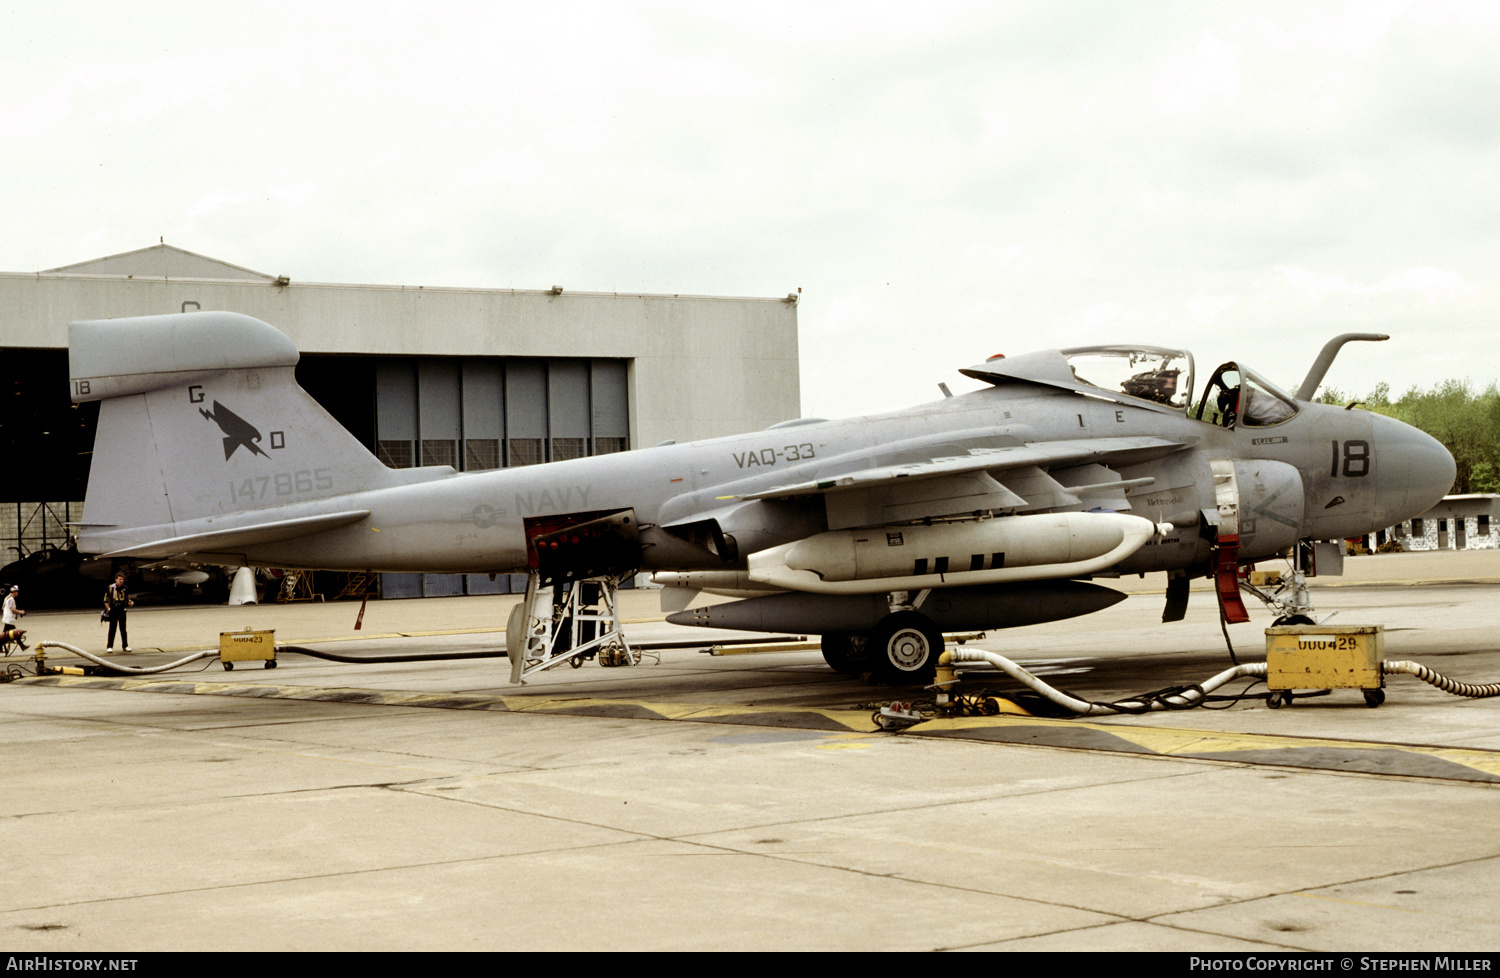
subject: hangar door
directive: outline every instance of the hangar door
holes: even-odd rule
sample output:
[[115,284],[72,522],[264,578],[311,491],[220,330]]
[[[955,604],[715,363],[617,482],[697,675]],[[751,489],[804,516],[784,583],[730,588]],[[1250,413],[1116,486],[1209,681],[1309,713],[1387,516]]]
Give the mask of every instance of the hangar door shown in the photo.
[[[619,359],[573,358],[382,358],[375,364],[375,450],[382,463],[397,468],[419,465],[448,465],[466,471],[534,464],[627,450],[628,446],[627,360]],[[383,574],[382,593],[386,598],[511,592],[524,589],[525,575],[500,576],[493,582],[483,575]]]

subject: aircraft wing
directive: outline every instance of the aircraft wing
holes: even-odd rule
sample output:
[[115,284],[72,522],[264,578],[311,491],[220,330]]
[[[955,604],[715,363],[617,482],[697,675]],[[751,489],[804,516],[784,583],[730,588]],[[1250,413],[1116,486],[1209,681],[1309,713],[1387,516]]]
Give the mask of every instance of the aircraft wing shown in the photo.
[[924,480],[983,472],[991,473],[1030,467],[1054,468],[1090,462],[1105,464],[1129,464],[1159,457],[1186,447],[1185,443],[1144,436],[1136,437],[1102,438],[1032,443],[1015,447],[972,449],[969,455],[935,458],[931,460],[873,467],[828,478],[787,485],[741,496],[744,500],[773,499],[874,488],[901,480]]
[[923,461],[876,466],[830,477],[777,487],[739,497],[743,499],[779,499],[873,488],[903,480],[917,481],[985,472],[990,473],[1033,467],[1057,468],[1090,462],[1105,464],[1129,464],[1163,456],[1185,447],[1185,443],[1147,436],[1135,437],[1101,438],[1031,443],[1013,447],[971,449],[967,455],[935,458]]
[[738,496],[739,501],[786,499],[822,494],[828,513],[829,530],[985,510],[1011,510],[1021,513],[1077,505],[1091,495],[1093,505],[1128,511],[1125,490],[1151,483],[1150,479],[1125,480],[1109,466],[1144,462],[1184,450],[1187,443],[1142,435],[1138,437],[1092,438],[958,449],[963,455],[945,455],[869,465]]
[[1113,501],[1123,502],[1122,491],[1150,480],[1123,481],[1108,466],[1137,463],[1170,454],[1187,446],[1182,442],[1148,436],[1130,436],[1029,443],[1013,446],[969,449],[966,454],[874,466],[743,495],[741,500],[773,500],[815,495],[824,495],[831,529],[981,510],[1008,509],[1023,512],[1078,505],[1084,497],[1106,495]]

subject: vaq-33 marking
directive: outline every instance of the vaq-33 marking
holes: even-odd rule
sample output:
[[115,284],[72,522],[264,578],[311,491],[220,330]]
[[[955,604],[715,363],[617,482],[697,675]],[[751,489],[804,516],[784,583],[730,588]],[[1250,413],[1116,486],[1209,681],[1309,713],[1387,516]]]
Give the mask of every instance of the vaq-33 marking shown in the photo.
[[[329,415],[293,380],[299,353],[285,335],[263,322],[234,313],[202,312],[72,324],[69,338],[73,401],[103,401],[79,542],[84,550],[124,558],[181,558],[222,564],[358,571],[528,574],[528,594],[507,628],[514,682],[540,668],[598,653],[602,661],[635,661],[613,608],[617,582],[638,570],[655,571],[672,622],[740,629],[818,633],[828,662],[841,672],[873,671],[892,682],[927,682],[948,631],[1002,628],[1063,619],[1104,609],[1124,596],[1087,578],[1148,571],[1170,572],[1165,621],[1183,618],[1191,575],[1212,575],[1226,616],[1245,621],[1235,573],[1238,564],[1282,553],[1302,542],[1363,535],[1426,511],[1451,487],[1455,462],[1438,441],[1391,418],[1310,401],[1341,345],[1385,336],[1348,333],[1329,342],[1294,395],[1233,362],[1220,366],[1195,396],[1191,354],[1165,348],[1105,346],[997,357],[962,371],[988,387],[910,409],[839,421],[803,419],[757,433],[524,467],[460,474],[450,467],[388,469]],[[1285,612],[1305,608],[1305,588],[1275,606]],[[740,599],[695,609],[703,592]]]

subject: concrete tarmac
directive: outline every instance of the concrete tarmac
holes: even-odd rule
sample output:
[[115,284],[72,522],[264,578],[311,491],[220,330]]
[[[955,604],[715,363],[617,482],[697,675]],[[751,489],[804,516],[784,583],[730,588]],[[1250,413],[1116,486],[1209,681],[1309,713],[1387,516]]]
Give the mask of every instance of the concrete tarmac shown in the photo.
[[[685,649],[633,668],[563,667],[512,688],[504,658],[348,665],[284,653],[274,671],[201,662],[163,676],[27,678],[0,687],[0,734],[6,742],[0,820],[10,831],[0,882],[0,941],[26,951],[209,949],[772,949],[1493,951],[1500,947],[1500,841],[1486,829],[1500,805],[1500,699],[1458,699],[1408,677],[1391,677],[1378,710],[1347,689],[1268,710],[1261,685],[1218,709],[1080,720],[1004,717],[932,720],[901,734],[877,733],[869,716],[878,703],[927,695],[833,675],[815,650],[717,657]],[[1387,659],[1414,659],[1463,682],[1500,682],[1500,551],[1353,557],[1343,578],[1316,581],[1315,601],[1337,623],[1385,625]],[[1132,596],[1094,617],[990,634],[981,642],[1085,697],[1106,700],[1205,679],[1229,665],[1211,593],[1194,592],[1186,622],[1161,624],[1160,577],[1113,582]],[[356,604],[138,609],[130,614],[134,653],[113,660],[148,667],[215,644],[220,629],[275,627],[278,641],[357,655],[496,649],[511,597],[372,602],[355,633]],[[30,615],[30,637],[103,649],[97,612]],[[623,602],[635,641],[720,636],[661,624],[653,592]],[[1262,658],[1269,613],[1252,606],[1253,623],[1228,628],[1242,662]],[[1001,676],[974,676],[970,688],[1017,689]]]

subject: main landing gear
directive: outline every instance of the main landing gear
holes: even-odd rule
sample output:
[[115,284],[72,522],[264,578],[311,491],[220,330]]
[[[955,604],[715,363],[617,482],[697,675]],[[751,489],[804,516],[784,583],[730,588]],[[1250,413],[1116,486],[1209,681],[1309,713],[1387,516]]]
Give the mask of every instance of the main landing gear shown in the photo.
[[828,665],[840,674],[858,676],[869,671],[867,656],[868,636],[832,633],[822,635],[821,646],[823,656]]
[[876,673],[883,681],[896,685],[927,685],[933,681],[938,659],[944,648],[943,634],[931,619],[915,611],[901,611],[889,615],[879,623],[869,639],[867,649]]
[[917,610],[930,592],[924,589],[913,599],[909,592],[892,592],[889,596],[891,613],[880,620],[872,631],[865,635],[843,634],[825,634],[822,639],[822,650],[826,662],[836,671],[846,675],[873,674],[879,681],[892,685],[927,685],[933,681],[939,657],[944,649],[943,633],[934,621]]

